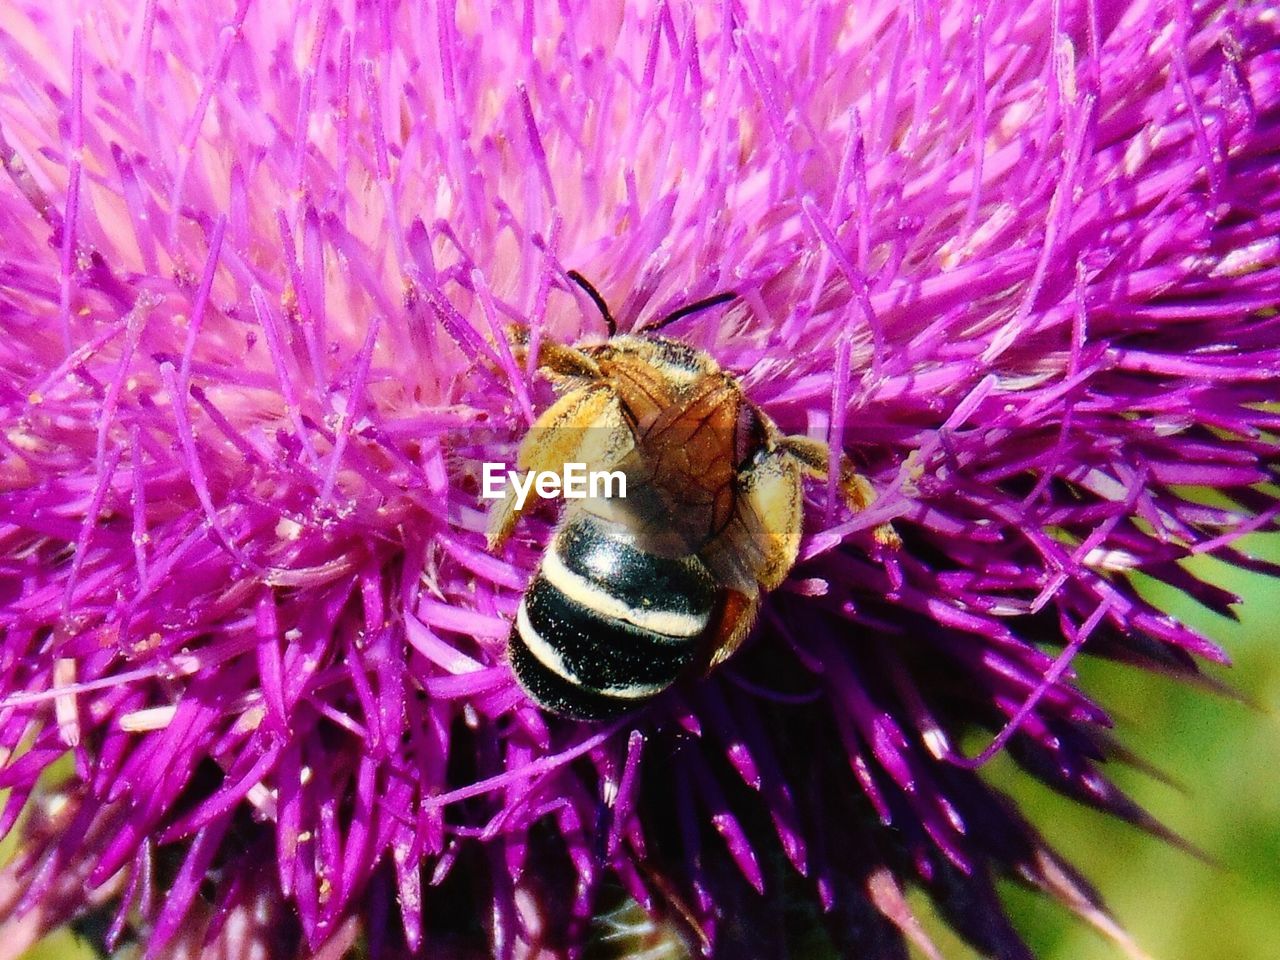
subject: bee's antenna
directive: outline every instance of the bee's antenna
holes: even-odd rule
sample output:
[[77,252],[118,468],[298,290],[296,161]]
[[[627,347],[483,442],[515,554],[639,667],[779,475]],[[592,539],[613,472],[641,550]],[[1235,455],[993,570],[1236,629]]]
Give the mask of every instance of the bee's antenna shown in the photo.
[[616,334],[617,326],[607,303],[603,297],[589,281],[576,270],[569,270],[567,274],[570,279],[586,292],[595,304],[602,316],[607,326],[610,338]]
[[661,329],[686,316],[732,300],[738,296],[736,292],[728,291],[693,302],[677,309],[654,323],[642,328],[645,332]]

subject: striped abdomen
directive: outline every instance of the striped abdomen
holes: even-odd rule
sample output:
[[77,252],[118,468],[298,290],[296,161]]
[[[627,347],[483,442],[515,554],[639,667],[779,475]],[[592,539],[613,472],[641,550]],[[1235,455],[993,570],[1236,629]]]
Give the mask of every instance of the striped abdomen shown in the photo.
[[555,712],[584,719],[599,719],[622,714],[667,688],[698,655],[701,640],[712,620],[718,597],[717,585],[697,556],[666,558],[639,550],[623,527],[584,512],[572,516],[556,535],[520,605],[509,646],[510,664],[523,687],[538,703]]

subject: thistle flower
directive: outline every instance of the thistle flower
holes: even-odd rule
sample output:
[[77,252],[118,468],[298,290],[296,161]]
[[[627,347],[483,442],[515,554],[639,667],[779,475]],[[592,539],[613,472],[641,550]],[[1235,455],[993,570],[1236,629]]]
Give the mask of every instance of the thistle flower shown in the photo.
[[[736,4],[304,5],[42,4],[10,1],[0,31],[1,188],[0,695],[2,823],[21,842],[0,883],[8,957],[49,927],[99,911],[108,947],[134,936],[154,955],[339,955],[361,934],[372,956],[557,956],[577,953],[610,897],[628,896],[680,928],[703,953],[784,956],[783,921],[803,913],[848,956],[902,958],[908,938],[933,955],[903,896],[921,887],[958,932],[992,957],[1029,957],[995,893],[1002,876],[1046,891],[1124,942],[1095,892],[985,780],[981,764],[999,749],[1055,790],[1158,833],[1163,831],[1102,773],[1106,759],[1130,760],[1107,735],[1108,715],[1072,682],[1080,650],[1198,682],[1219,648],[1141,599],[1132,576],[1141,571],[1224,613],[1234,599],[1179,564],[1197,553],[1256,568],[1232,543],[1245,532],[1276,528],[1276,378],[1280,373],[1280,26],[1266,4],[1191,3]],[[503,663],[508,626],[553,518],[527,523],[504,556],[486,554],[475,460],[508,457],[548,390],[512,359],[502,333],[511,322],[558,341],[601,335],[599,319],[564,279],[574,267],[594,280],[626,327],[726,288],[740,303],[683,320],[678,335],[713,354],[781,426],[851,451],[879,493],[871,510],[848,517],[829,490],[811,489],[803,558],[741,654],[613,724],[570,723],[534,708]],[[891,520],[902,549],[878,548],[869,531]]]

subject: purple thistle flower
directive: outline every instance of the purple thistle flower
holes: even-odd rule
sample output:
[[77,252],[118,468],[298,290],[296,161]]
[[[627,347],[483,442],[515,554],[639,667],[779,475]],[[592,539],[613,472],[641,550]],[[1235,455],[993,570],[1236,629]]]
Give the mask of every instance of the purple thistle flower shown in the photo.
[[[1276,528],[1280,352],[1280,21],[1266,4],[1076,2],[746,6],[249,4],[183,7],[102,3],[78,18],[61,4],[9,3],[0,32],[0,230],[0,565],[0,788],[8,789],[0,833],[18,832],[21,851],[0,875],[5,957],[69,918],[105,910],[108,944],[137,936],[154,956],[236,950],[335,957],[362,934],[374,956],[573,955],[610,897],[628,896],[679,924],[704,953],[784,956],[783,922],[805,897],[844,955],[893,959],[925,941],[903,895],[920,886],[956,931],[996,958],[1029,957],[995,893],[1002,876],[1042,889],[1126,944],[1095,892],[984,779],[981,763],[999,749],[1058,792],[1167,836],[1101,772],[1105,760],[1132,761],[1107,734],[1108,715],[1072,683],[1072,657],[1086,651],[1204,684],[1197,662],[1226,660],[1210,641],[1142,600],[1131,574],[1158,578],[1222,614],[1235,599],[1179,565],[1198,553],[1276,573],[1232,545],[1245,532]],[[851,451],[880,495],[872,510],[848,517],[829,490],[811,489],[803,558],[732,662],[613,724],[570,723],[534,708],[503,662],[510,621],[554,518],[526,522],[503,557],[485,552],[477,460],[508,456],[549,392],[512,360],[502,333],[513,322],[561,342],[602,335],[600,320],[564,277],[574,267],[593,279],[625,328],[726,288],[741,304],[682,320],[678,335],[711,353],[782,427]],[[890,519],[905,544],[880,549],[870,530]]]

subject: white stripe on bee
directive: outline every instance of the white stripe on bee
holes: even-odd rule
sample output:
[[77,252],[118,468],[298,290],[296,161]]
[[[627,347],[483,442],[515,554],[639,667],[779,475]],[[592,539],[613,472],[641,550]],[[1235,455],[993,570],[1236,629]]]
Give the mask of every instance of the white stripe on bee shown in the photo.
[[659,609],[648,609],[632,607],[607,592],[604,588],[569,569],[558,556],[555,550],[551,550],[543,558],[541,573],[549,583],[570,599],[604,617],[620,620],[659,635],[656,639],[675,638],[681,640],[698,636],[705,630],[709,622],[709,614],[699,615]]
[[669,684],[638,684],[621,687],[610,687],[599,689],[585,685],[567,666],[558,651],[544,640],[533,627],[528,617],[526,603],[522,600],[517,612],[517,628],[521,639],[533,657],[547,669],[569,683],[588,691],[621,699],[644,699],[652,697],[666,689]]
[[555,648],[545,642],[534,628],[529,620],[526,601],[522,599],[517,612],[517,629],[527,648],[542,665],[561,678],[581,687],[581,681],[567,666],[560,654]]
[[633,699],[637,700],[651,698],[668,688],[671,684],[637,684],[625,687],[609,687],[594,691],[605,696],[620,699]]

